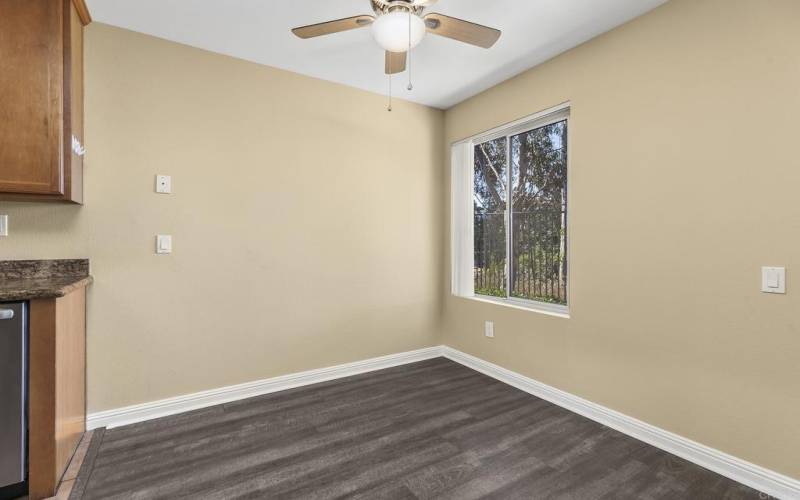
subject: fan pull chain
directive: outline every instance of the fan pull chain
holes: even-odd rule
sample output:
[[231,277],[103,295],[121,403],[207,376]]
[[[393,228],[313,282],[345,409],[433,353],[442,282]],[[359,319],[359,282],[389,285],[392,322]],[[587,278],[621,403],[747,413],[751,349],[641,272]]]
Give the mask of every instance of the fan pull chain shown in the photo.
[[411,78],[411,21],[412,9],[408,9],[408,45],[407,55],[408,77],[408,83],[407,90],[412,92],[413,88]]
[[391,72],[388,76],[389,83],[389,87],[388,98],[389,98],[387,111],[390,112],[392,111],[392,76]]

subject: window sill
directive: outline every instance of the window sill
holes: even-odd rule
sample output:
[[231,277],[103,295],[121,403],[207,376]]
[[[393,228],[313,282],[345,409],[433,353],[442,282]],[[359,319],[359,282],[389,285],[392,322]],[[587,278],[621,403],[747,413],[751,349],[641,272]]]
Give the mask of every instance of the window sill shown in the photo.
[[516,299],[500,298],[480,295],[468,296],[464,296],[456,295],[456,297],[479,302],[493,304],[520,310],[528,311],[566,319],[570,318],[569,310],[568,306],[565,306],[521,299]]

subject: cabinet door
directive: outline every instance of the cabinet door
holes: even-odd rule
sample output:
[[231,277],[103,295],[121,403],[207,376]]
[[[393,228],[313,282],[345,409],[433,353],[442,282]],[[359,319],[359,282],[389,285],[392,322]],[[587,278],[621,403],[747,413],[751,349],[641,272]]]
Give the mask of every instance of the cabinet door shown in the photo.
[[63,113],[64,13],[63,4],[58,0],[1,0],[0,5],[0,59],[2,66],[0,73],[0,192],[56,195],[64,194],[65,186],[63,157],[64,145]]

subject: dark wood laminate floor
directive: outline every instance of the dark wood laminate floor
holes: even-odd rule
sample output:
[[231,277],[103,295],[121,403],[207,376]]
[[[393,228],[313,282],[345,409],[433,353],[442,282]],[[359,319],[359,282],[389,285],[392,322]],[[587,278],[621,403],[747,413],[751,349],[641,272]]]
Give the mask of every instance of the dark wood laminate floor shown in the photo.
[[440,358],[236,402],[96,433],[72,494],[73,499],[187,498],[200,499],[263,498],[456,499],[488,498],[499,499],[670,499],[759,498],[758,492],[448,360]]

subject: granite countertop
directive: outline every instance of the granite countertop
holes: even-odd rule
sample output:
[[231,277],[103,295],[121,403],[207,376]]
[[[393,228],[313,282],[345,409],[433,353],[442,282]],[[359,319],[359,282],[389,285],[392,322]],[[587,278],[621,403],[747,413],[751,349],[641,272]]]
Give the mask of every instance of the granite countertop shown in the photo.
[[63,260],[32,260],[0,261],[0,301],[10,301],[61,297],[74,290],[86,286],[93,281],[89,273],[89,259],[65,259]]

